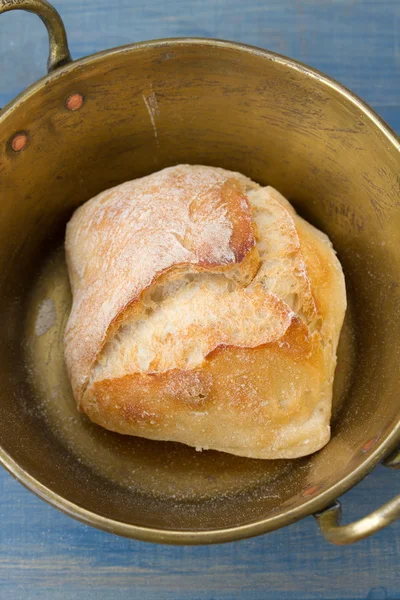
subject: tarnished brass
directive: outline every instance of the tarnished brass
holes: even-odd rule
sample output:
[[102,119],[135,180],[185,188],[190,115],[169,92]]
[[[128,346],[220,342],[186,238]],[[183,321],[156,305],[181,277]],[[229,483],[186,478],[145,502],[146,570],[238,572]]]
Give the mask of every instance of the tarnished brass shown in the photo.
[[[113,533],[150,541],[194,544],[226,541],[268,532],[326,508],[400,443],[400,197],[399,193],[400,147],[398,138],[369,107],[336,82],[305,66],[269,52],[229,42],[194,39],[149,41],[108,51],[65,65],[33,85],[0,113],[0,460],[28,488],[70,515]],[[62,247],[65,224],[75,208],[101,190],[176,163],[210,164],[242,172],[262,184],[272,184],[291,200],[300,213],[331,236],[346,274],[349,308],[341,340],[335,386],[331,443],[315,455],[295,461],[257,461],[214,452],[199,452],[183,446],[120,436],[99,428],[76,411],[62,357],[62,335],[71,302]],[[2,2],[0,12],[18,7],[35,9],[42,18],[48,6],[39,1]],[[22,151],[14,151],[12,142],[22,131],[27,139]],[[391,518],[384,507],[379,526]],[[362,521],[363,531],[371,532],[371,522]],[[321,522],[331,524],[329,513]]]
[[388,467],[396,469],[400,469],[400,450],[397,450],[391,454],[384,459],[384,465]]
[[54,7],[45,0],[0,0],[0,14],[9,11],[17,9],[21,9],[38,15],[45,25],[47,29],[49,38],[49,54],[47,66],[49,73],[64,65],[72,60],[69,50],[65,29],[59,14]]
[[400,495],[399,495],[369,515],[355,522],[345,525],[340,525],[341,515],[341,504],[336,501],[335,504],[319,514],[315,515],[321,531],[326,540],[338,545],[347,545],[361,540],[378,531],[396,520],[400,518]]

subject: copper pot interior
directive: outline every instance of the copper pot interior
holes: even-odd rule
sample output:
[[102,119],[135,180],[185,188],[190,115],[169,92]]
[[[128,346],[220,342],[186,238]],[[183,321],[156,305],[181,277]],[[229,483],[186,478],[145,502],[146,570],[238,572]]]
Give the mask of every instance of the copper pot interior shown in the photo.
[[[55,493],[88,510],[120,522],[177,531],[200,531],[242,525],[288,512],[329,489],[362,465],[371,449],[383,446],[399,419],[398,397],[400,270],[399,153],[382,130],[360,107],[324,81],[289,63],[258,52],[229,45],[193,41],[150,44],[106,54],[55,74],[50,84],[38,86],[0,117],[1,218],[0,223],[0,395],[1,445],[20,467]],[[293,461],[257,461],[215,452],[199,452],[181,445],[120,436],[97,427],[76,411],[62,358],[62,335],[71,302],[62,247],[65,223],[76,207],[103,189],[177,163],[209,164],[240,171],[258,182],[275,186],[295,205],[299,212],[330,236],[345,270],[349,306],[339,350],[332,427],[332,442],[317,455]],[[15,135],[26,135],[22,148],[15,148]]]

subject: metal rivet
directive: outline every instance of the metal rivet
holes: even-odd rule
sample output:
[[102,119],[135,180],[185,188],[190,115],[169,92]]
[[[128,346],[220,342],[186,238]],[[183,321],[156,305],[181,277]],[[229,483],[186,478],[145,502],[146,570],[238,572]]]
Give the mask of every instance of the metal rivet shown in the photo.
[[11,142],[11,147],[14,152],[18,152],[22,151],[25,147],[27,143],[28,139],[27,134],[22,132],[15,135]]
[[311,487],[304,491],[302,495],[305,497],[309,497],[313,495],[320,490],[322,486],[321,485],[318,485]]
[[84,98],[82,94],[78,93],[74,93],[68,97],[65,104],[67,109],[71,111],[75,111],[80,109],[83,106],[84,102]]
[[362,446],[361,451],[362,453],[366,453],[367,452],[374,446],[378,439],[378,437],[376,437],[369,440]]

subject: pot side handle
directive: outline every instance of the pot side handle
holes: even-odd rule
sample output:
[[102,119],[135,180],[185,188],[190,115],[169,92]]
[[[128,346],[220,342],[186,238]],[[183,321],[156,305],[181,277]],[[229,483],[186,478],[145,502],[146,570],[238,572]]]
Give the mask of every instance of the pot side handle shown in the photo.
[[38,15],[45,25],[48,31],[50,48],[47,66],[49,73],[60,67],[72,61],[69,49],[65,29],[61,17],[54,7],[45,0],[0,0],[0,14],[13,10],[24,10]]
[[[326,540],[337,545],[347,545],[361,540],[382,529],[396,520],[400,518],[400,494],[390,501],[365,517],[352,523],[345,525],[340,525],[342,511],[340,502],[336,501],[324,510],[314,515],[323,536]],[[400,469],[400,449],[387,458],[384,462],[385,466],[396,469]]]

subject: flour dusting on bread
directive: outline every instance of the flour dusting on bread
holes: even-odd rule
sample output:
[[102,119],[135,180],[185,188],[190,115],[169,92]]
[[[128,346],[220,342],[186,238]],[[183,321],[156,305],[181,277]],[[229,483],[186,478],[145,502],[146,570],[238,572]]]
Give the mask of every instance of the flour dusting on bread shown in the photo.
[[333,379],[337,345],[346,305],[343,272],[327,237],[297,216],[290,203],[271,187],[264,188],[240,174],[212,167],[179,165],[106,191],[77,209],[67,228],[66,253],[74,301],[65,336],[65,356],[77,404],[96,422],[118,432],[157,439],[178,441],[200,448],[211,448],[255,458],[295,457],[314,452],[328,441]]

